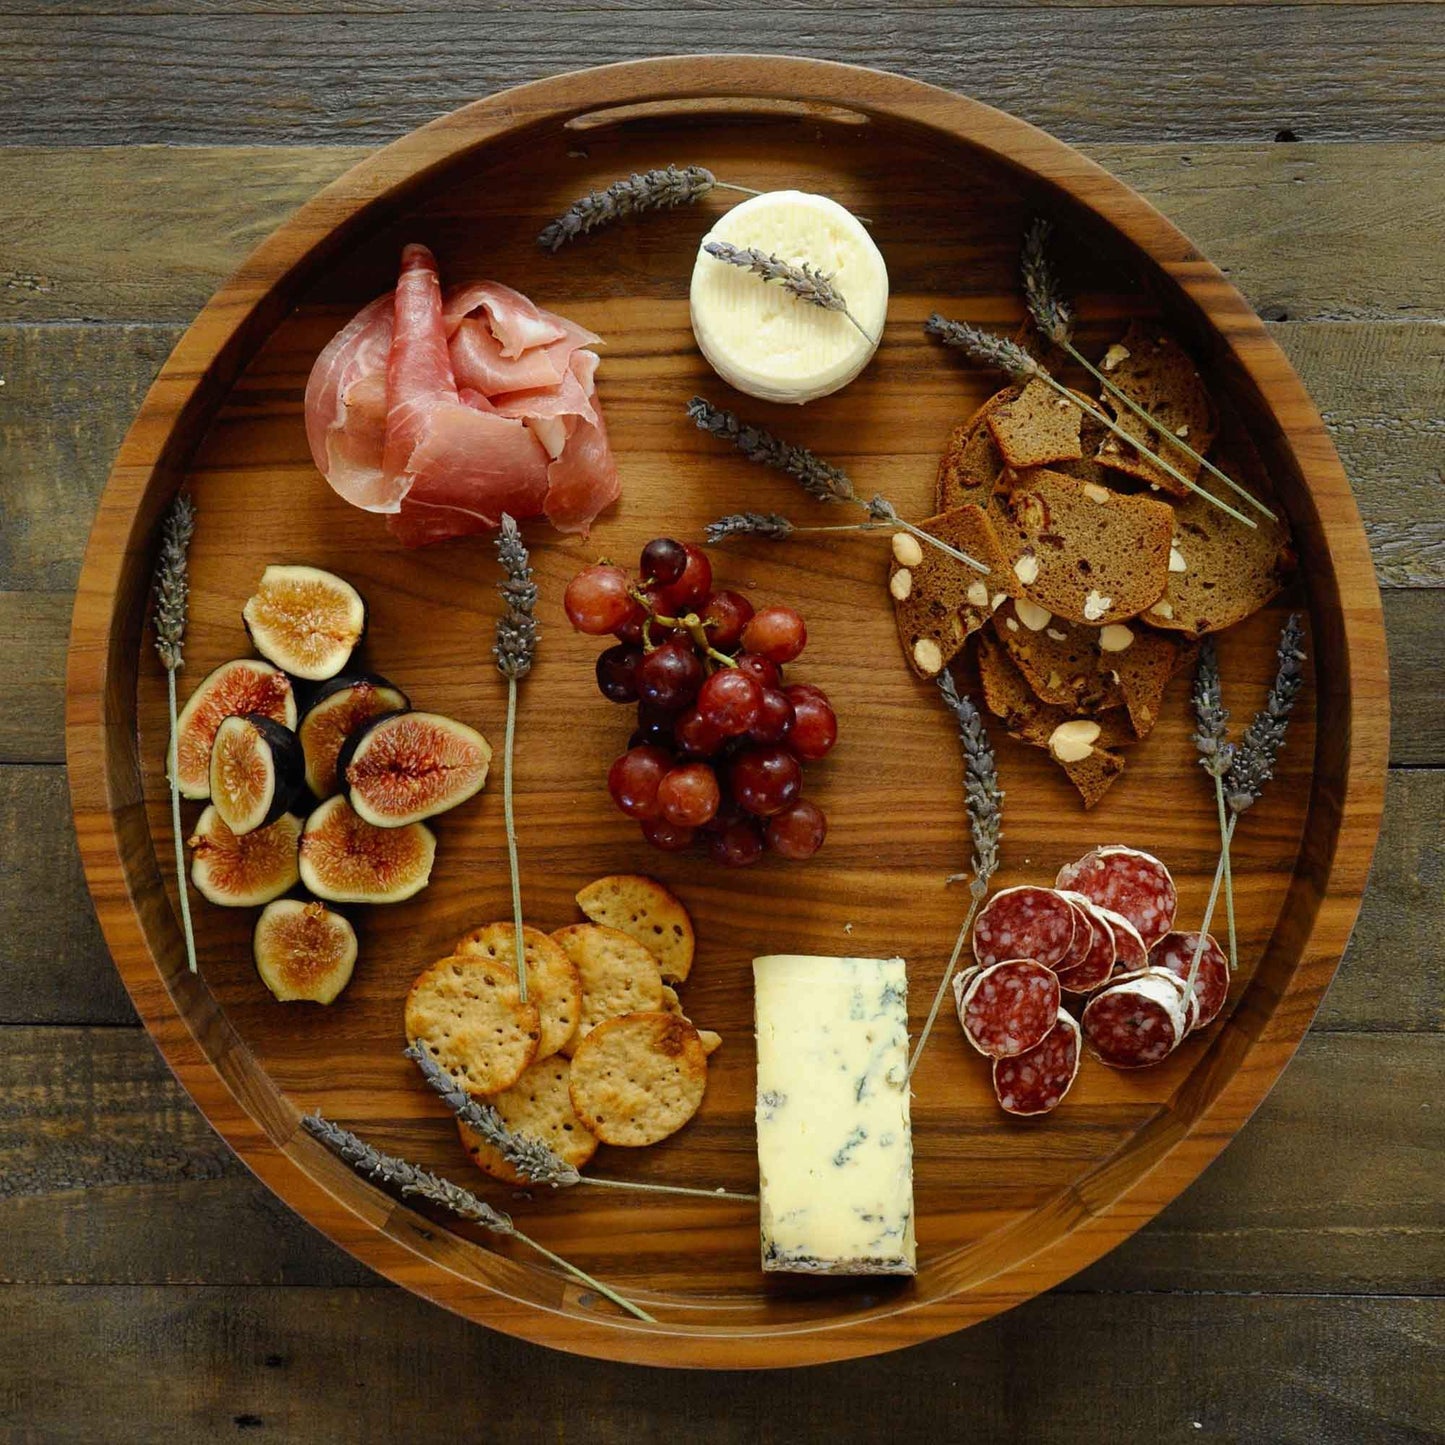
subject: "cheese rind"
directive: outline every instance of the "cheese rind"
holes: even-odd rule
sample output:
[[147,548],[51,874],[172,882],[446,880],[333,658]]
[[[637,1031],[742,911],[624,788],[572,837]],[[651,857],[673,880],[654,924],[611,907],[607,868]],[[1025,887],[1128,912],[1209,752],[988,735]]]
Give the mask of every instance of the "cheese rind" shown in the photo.
[[760,1175],[761,1252],[763,1270],[838,1275],[916,1273],[910,1113],[906,1076],[908,1053],[906,966],[903,960],[773,955],[754,959],[758,1071],[756,1113]]

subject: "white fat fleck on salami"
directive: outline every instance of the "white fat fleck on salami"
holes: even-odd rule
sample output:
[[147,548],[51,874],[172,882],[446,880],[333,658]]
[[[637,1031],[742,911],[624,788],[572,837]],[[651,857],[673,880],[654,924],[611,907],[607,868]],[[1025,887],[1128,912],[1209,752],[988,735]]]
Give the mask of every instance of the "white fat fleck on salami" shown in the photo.
[[[1214,938],[1207,934],[1195,978],[1193,992],[1197,1001],[1198,1021],[1192,1026],[1196,1029],[1206,1027],[1218,1017],[1228,995],[1230,975],[1227,957]],[[1149,962],[1153,966],[1165,969],[1186,983],[1200,935],[1194,931],[1175,931],[1166,935],[1149,951]]]
[[1148,948],[1172,929],[1177,905],[1177,891],[1167,868],[1154,856],[1119,844],[1099,848],[1061,869],[1056,880],[1057,888],[1079,892],[1099,906],[1118,912],[1133,924]]
[[1081,951],[1076,944],[1070,956],[1079,960],[1072,965],[1058,970],[1061,986],[1067,993],[1086,994],[1106,983],[1113,969],[1116,957],[1114,930],[1102,911],[1081,895],[1065,892],[1064,896],[1076,909],[1083,923],[1087,946]]
[[1070,1089],[1078,1072],[1081,1050],[1081,1038],[1078,1023],[1066,1012],[1060,1009],[1054,1026],[1037,1046],[1013,1058],[994,1060],[992,1073],[996,1096],[1002,1108],[1009,1113],[1027,1117],[1046,1113],[1057,1107]]
[[1032,886],[1021,886],[1003,890],[988,899],[976,920],[973,933],[973,950],[978,961],[985,966],[1012,959],[1031,959],[1049,969],[1056,967],[1068,954],[1074,939],[1076,924],[1076,910],[1054,889]]
[[1114,936],[1115,949],[1114,978],[1136,972],[1148,967],[1148,950],[1134,925],[1121,915],[1109,909],[1099,908],[1095,908],[1101,918],[1110,926]]
[[1014,1057],[1038,1045],[1056,1022],[1060,1004],[1059,982],[1051,970],[1029,958],[1004,961],[978,970],[959,997],[958,1013],[966,1038],[980,1053],[992,1058]]
[[1173,977],[1152,969],[1115,983],[1095,995],[1085,1007],[1081,1021],[1085,1037],[1102,1062],[1115,1068],[1140,1068],[1160,1063],[1177,1047],[1187,1033],[1187,1020],[1180,989]]

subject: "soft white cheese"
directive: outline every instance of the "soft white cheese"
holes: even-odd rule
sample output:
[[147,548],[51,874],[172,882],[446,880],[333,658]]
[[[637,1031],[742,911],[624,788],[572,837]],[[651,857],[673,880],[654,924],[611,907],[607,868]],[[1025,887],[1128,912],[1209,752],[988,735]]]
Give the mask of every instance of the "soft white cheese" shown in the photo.
[[800,404],[834,392],[855,378],[873,356],[883,330],[889,293],[887,269],[877,246],[857,218],[828,197],[796,191],[778,191],[751,198],[723,215],[703,241],[718,240],[759,250],[832,277],[857,325],[842,312],[826,310],[795,297],[781,285],[711,256],[700,245],[692,277],[690,294],[692,327],[701,351],[720,376],[738,390],[767,400]]
[[905,1081],[908,1053],[906,968],[903,960],[774,955],[754,959],[757,1049],[757,1122],[760,1175],[762,1269],[829,1274],[914,1274],[915,1260],[909,1092]]

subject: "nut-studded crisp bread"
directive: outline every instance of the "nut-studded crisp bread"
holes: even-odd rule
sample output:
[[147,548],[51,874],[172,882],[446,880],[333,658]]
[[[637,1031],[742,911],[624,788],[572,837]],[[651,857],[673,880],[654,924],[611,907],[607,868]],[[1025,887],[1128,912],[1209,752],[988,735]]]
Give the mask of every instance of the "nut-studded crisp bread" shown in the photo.
[[[581,1012],[581,982],[576,970],[564,951],[545,932],[523,925],[524,955],[527,969],[528,1001],[538,1006],[541,1030],[536,1058],[544,1059],[556,1054],[572,1036]],[[506,921],[487,924],[470,931],[459,940],[454,951],[460,955],[479,955],[515,967],[515,925]]]
[[687,1021],[662,1011],[632,1013],[603,1021],[579,1043],[573,1061],[569,1092],[578,1117],[603,1143],[638,1148],[655,1143],[677,1131],[693,1117],[702,1102],[707,1080],[706,1052],[697,1030]]
[[621,930],[590,923],[565,927],[552,935],[576,968],[582,983],[582,1007],[576,1031],[561,1051],[572,1056],[584,1037],[605,1019],[634,1012],[662,1010],[663,986],[658,964],[650,951]]
[[1083,415],[1081,409],[1041,380],[1029,381],[1017,397],[991,408],[984,421],[1006,466],[1016,469],[1035,467],[1055,462],[1082,459],[1081,426]]
[[512,969],[494,960],[476,955],[444,958],[427,969],[413,982],[404,1006],[407,1041],[420,1044],[471,1093],[489,1095],[512,1086],[536,1056],[541,1028],[537,1004],[521,1001],[516,977]]
[[685,981],[691,969],[695,950],[695,936],[690,917],[681,902],[661,884],[643,875],[623,874],[603,877],[586,886],[576,896],[578,906],[590,921],[628,933],[655,955],[663,978],[673,982]]
[[936,486],[936,510],[943,513],[969,502],[985,502],[1005,464],[986,422],[988,415],[997,407],[1018,398],[1023,387],[1011,386],[992,395],[966,420],[953,429],[939,462]]
[[[511,1131],[541,1141],[566,1162],[579,1170],[591,1159],[598,1146],[598,1140],[577,1117],[570,1098],[570,1061],[555,1056],[533,1063],[510,1088],[488,1099]],[[522,1184],[527,1182],[492,1144],[459,1121],[459,1132],[464,1146],[478,1167],[494,1178],[510,1184]]]

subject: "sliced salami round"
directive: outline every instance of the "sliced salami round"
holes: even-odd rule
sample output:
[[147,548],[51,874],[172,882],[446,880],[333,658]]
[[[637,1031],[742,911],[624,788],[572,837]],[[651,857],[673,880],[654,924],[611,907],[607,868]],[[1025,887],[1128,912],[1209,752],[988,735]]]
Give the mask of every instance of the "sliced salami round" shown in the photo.
[[1020,886],[1003,890],[991,896],[980,911],[973,930],[973,950],[978,961],[986,967],[1005,960],[1031,959],[1049,969],[1056,967],[1069,953],[1077,927],[1075,910],[1055,889],[1033,886]]
[[1055,1025],[1038,1045],[1014,1057],[995,1060],[992,1067],[994,1089],[1001,1107],[1011,1114],[1027,1117],[1051,1112],[1063,1100],[1077,1076],[1081,1052],[1081,1036],[1079,1026],[1070,1014],[1060,1009]]
[[1081,895],[1067,893],[1063,894],[1080,915],[1087,942],[1081,956],[1077,943],[1070,956],[1080,961],[1058,970],[1061,988],[1068,993],[1085,994],[1100,986],[1109,978],[1115,964],[1116,952],[1113,928],[1100,910]]
[[1050,969],[1031,959],[1006,960],[977,970],[959,998],[959,1017],[967,1040],[983,1055],[997,1059],[1017,1056],[1040,1043],[1056,1023],[1060,1005],[1059,981]]
[[1104,1064],[1123,1069],[1147,1067],[1163,1061],[1176,1048],[1188,1032],[1188,1017],[1177,981],[1164,970],[1148,969],[1113,983],[1095,995],[1086,1006],[1081,1017],[1083,1032],[1093,1050]]
[[1115,949],[1114,978],[1144,970],[1148,965],[1148,950],[1134,925],[1117,912],[1096,906],[1097,912],[1110,927],[1114,937]]
[[952,986],[956,1007],[962,1020],[963,998],[971,981],[981,970],[981,966],[973,965],[958,970],[953,977]]
[[1089,922],[1088,912],[1092,905],[1080,895],[1063,892],[1062,896],[1070,903],[1075,915],[1075,929],[1072,943],[1066,956],[1054,967],[1054,971],[1061,976],[1085,963],[1094,943],[1094,934]]
[[1120,913],[1132,923],[1148,947],[1172,930],[1177,903],[1176,888],[1166,867],[1150,854],[1120,845],[1100,847],[1059,871],[1056,887],[1079,892],[1098,905]]
[[[1213,937],[1205,934],[1204,946],[1200,956],[1193,989],[1198,1004],[1198,1020],[1194,1028],[1207,1027],[1220,1014],[1228,994],[1230,975],[1227,956]],[[1175,931],[1166,935],[1149,951],[1150,966],[1164,968],[1187,984],[1200,934],[1194,931]]]

